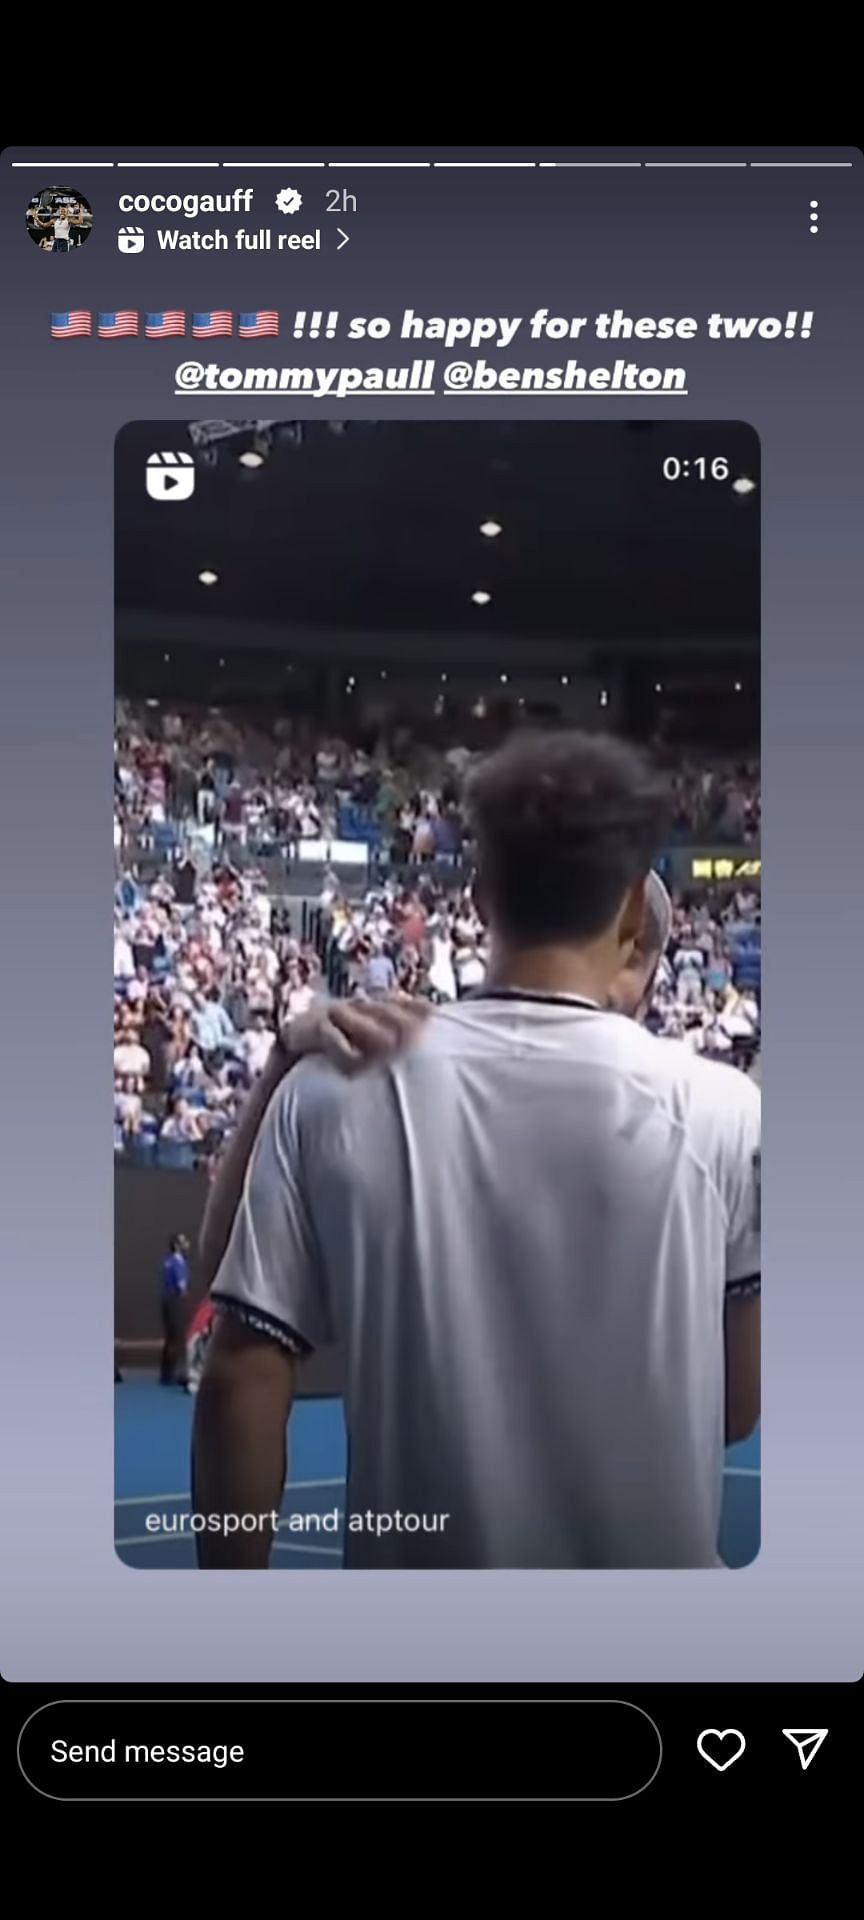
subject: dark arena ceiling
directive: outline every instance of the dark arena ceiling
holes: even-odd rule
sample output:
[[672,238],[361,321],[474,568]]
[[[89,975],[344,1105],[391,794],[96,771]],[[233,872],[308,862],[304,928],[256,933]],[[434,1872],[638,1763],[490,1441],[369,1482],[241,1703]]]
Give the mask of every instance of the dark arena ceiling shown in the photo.
[[[757,645],[759,620],[759,445],[753,429],[738,423],[556,421],[329,422],[319,421],[231,430],[196,447],[187,424],[133,423],[119,434],[116,449],[116,589],[119,636],[130,618],[141,636],[148,619],[202,622],[291,630],[439,635],[494,633],[509,639],[658,645]],[[189,501],[158,502],[148,497],[144,478],[149,454],[169,448],[194,453],[196,485]],[[711,462],[727,460],[727,478],[711,479]],[[679,478],[663,479],[666,459],[680,462]],[[491,539],[479,529],[491,521],[502,530]],[[219,577],[208,587],[198,577],[208,570]],[[478,606],[475,591],[491,596]]]

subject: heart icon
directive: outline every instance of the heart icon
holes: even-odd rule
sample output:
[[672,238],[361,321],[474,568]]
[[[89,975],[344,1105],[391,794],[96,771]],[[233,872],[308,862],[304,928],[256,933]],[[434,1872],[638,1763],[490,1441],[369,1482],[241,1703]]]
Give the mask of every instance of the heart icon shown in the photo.
[[745,1738],[739,1730],[731,1729],[720,1730],[713,1728],[702,1730],[697,1740],[697,1748],[702,1758],[718,1772],[724,1772],[736,1762],[744,1752],[746,1744]]

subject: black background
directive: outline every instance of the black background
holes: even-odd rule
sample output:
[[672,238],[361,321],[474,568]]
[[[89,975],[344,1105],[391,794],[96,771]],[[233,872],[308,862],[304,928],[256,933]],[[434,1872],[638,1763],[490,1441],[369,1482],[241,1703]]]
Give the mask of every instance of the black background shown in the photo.
[[[50,1817],[71,1797],[98,1796],[91,1804],[125,1798],[167,1802],[270,1799],[323,1805],[539,1802],[563,1816],[628,1820],[638,1812],[739,1814],[759,1808],[768,1795],[794,1822],[831,1819],[860,1776],[860,1686],[715,1686],[622,1687],[614,1682],[605,1687],[465,1686],[126,1688],[2,1686],[7,1755],[13,1760],[21,1728],[42,1704],[63,1702],[24,1733],[21,1755],[32,1780],[65,1800],[41,1799],[15,1767],[13,1800],[40,1805]],[[47,1764],[51,1738],[102,1742],[114,1735],[119,1741],[241,1744],[247,1753],[243,1764],[223,1768],[162,1764],[148,1767],[143,1779],[122,1768]],[[741,1758],[721,1775],[697,1753],[697,1736],[706,1727],[739,1729],[748,1744]],[[782,1727],[829,1727],[828,1737],[805,1774],[793,1745],[783,1737]],[[647,1723],[610,1703],[632,1702],[654,1721],[664,1748],[662,1762],[650,1786],[626,1799],[654,1767],[657,1743]]]

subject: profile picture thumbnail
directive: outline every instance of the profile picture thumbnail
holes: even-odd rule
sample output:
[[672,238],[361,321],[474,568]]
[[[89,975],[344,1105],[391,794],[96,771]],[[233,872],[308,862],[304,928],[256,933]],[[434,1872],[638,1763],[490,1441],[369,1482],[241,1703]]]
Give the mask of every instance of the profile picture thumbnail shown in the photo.
[[58,253],[67,253],[85,243],[91,231],[93,215],[89,201],[77,188],[58,184],[45,187],[29,200],[26,215],[27,229],[31,239],[42,251]]

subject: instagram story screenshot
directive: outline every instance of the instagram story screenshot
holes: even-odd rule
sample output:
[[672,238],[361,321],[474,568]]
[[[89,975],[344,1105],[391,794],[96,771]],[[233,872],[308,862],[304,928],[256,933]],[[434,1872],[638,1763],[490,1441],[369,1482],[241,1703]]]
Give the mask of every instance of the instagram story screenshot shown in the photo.
[[853,980],[864,931],[860,884],[864,154],[859,147],[347,147],[10,146],[0,154],[4,402],[4,1202],[6,1297],[0,1640],[4,1734],[22,1806],[80,1803],[554,1804],[605,1820],[691,1805],[711,1817],[774,1790],[823,1819],[854,1767],[864,1657],[862,1285],[856,1185],[864,1050]]

